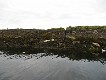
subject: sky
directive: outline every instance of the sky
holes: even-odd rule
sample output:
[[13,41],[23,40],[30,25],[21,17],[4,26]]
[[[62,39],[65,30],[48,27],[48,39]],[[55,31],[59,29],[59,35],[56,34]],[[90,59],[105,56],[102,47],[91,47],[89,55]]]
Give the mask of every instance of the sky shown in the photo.
[[90,26],[94,25],[98,25],[103,26],[101,25],[106,25],[106,0],[0,0],[0,29],[8,29],[6,28],[13,29],[17,28],[30,29],[34,28],[37,29],[46,29],[60,27],[65,27],[63,28],[70,26],[86,26],[86,25]]

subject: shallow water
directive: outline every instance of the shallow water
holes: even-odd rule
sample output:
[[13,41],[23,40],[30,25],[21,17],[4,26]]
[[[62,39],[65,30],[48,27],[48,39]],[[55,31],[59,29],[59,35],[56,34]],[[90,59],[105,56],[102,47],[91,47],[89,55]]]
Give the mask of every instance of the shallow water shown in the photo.
[[28,54],[11,54],[11,55],[1,52],[0,53],[0,80],[106,80],[106,64],[101,63],[100,61],[92,60],[91,61],[87,59],[69,59],[69,57],[65,56],[66,57],[62,57],[60,56],[55,54],[55,55],[51,53],[51,55],[46,55],[47,53]]

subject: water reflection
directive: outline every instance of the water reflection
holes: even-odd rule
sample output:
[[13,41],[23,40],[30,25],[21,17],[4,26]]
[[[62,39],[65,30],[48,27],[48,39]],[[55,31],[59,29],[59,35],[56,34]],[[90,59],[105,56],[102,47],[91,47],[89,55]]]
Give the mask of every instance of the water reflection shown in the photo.
[[102,63],[103,64],[105,64],[106,62],[106,53],[91,53],[87,52],[89,53],[79,52],[75,51],[77,52],[70,50],[64,50],[66,51],[60,50],[54,50],[42,49],[38,50],[40,49],[34,49],[30,50],[26,49],[22,50],[24,49],[17,49],[15,50],[1,50],[0,55],[2,57],[6,57],[8,59],[20,59],[27,60],[33,58],[39,59],[40,58],[48,56],[56,56],[57,59],[59,57],[64,58],[68,58],[70,60],[78,60],[76,61],[83,60],[87,60],[88,62],[91,61],[98,61]]
[[1,50],[0,55],[0,80],[105,80],[106,78],[106,63],[105,65],[106,58],[105,60],[106,55],[104,54],[90,53],[86,53],[76,52],[68,50],[54,50],[40,49],[35,50],[21,49],[18,49],[14,50]]

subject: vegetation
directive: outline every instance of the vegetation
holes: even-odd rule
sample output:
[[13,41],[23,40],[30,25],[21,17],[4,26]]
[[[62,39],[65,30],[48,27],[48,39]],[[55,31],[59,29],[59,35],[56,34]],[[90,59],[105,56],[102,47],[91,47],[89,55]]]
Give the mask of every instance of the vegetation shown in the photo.
[[41,48],[51,49],[58,50],[56,49],[64,50],[68,49],[71,50],[75,50],[81,52],[88,53],[86,52],[93,53],[97,53],[101,52],[102,49],[106,49],[106,26],[80,26],[72,27],[70,26],[66,28],[66,30],[63,28],[62,27],[58,28],[53,28],[45,30],[35,29],[10,29],[0,30],[0,49],[4,49],[5,47],[5,49],[16,48],[16,49],[20,48],[35,49],[39,48],[43,49]]

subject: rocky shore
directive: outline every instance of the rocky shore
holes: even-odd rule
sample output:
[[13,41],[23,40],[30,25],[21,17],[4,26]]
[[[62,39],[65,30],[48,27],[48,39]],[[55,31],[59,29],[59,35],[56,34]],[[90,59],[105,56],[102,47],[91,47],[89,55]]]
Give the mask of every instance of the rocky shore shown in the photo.
[[59,28],[54,28],[46,30],[36,29],[10,29],[0,30],[0,49],[13,49],[13,48],[17,49],[21,48],[32,49],[39,49],[37,48],[44,49],[51,49],[58,50],[56,49],[61,50],[73,50],[81,52],[92,52],[97,53],[101,52],[106,49],[106,27],[104,26],[82,26],[72,27],[70,26],[65,29],[61,27]]

